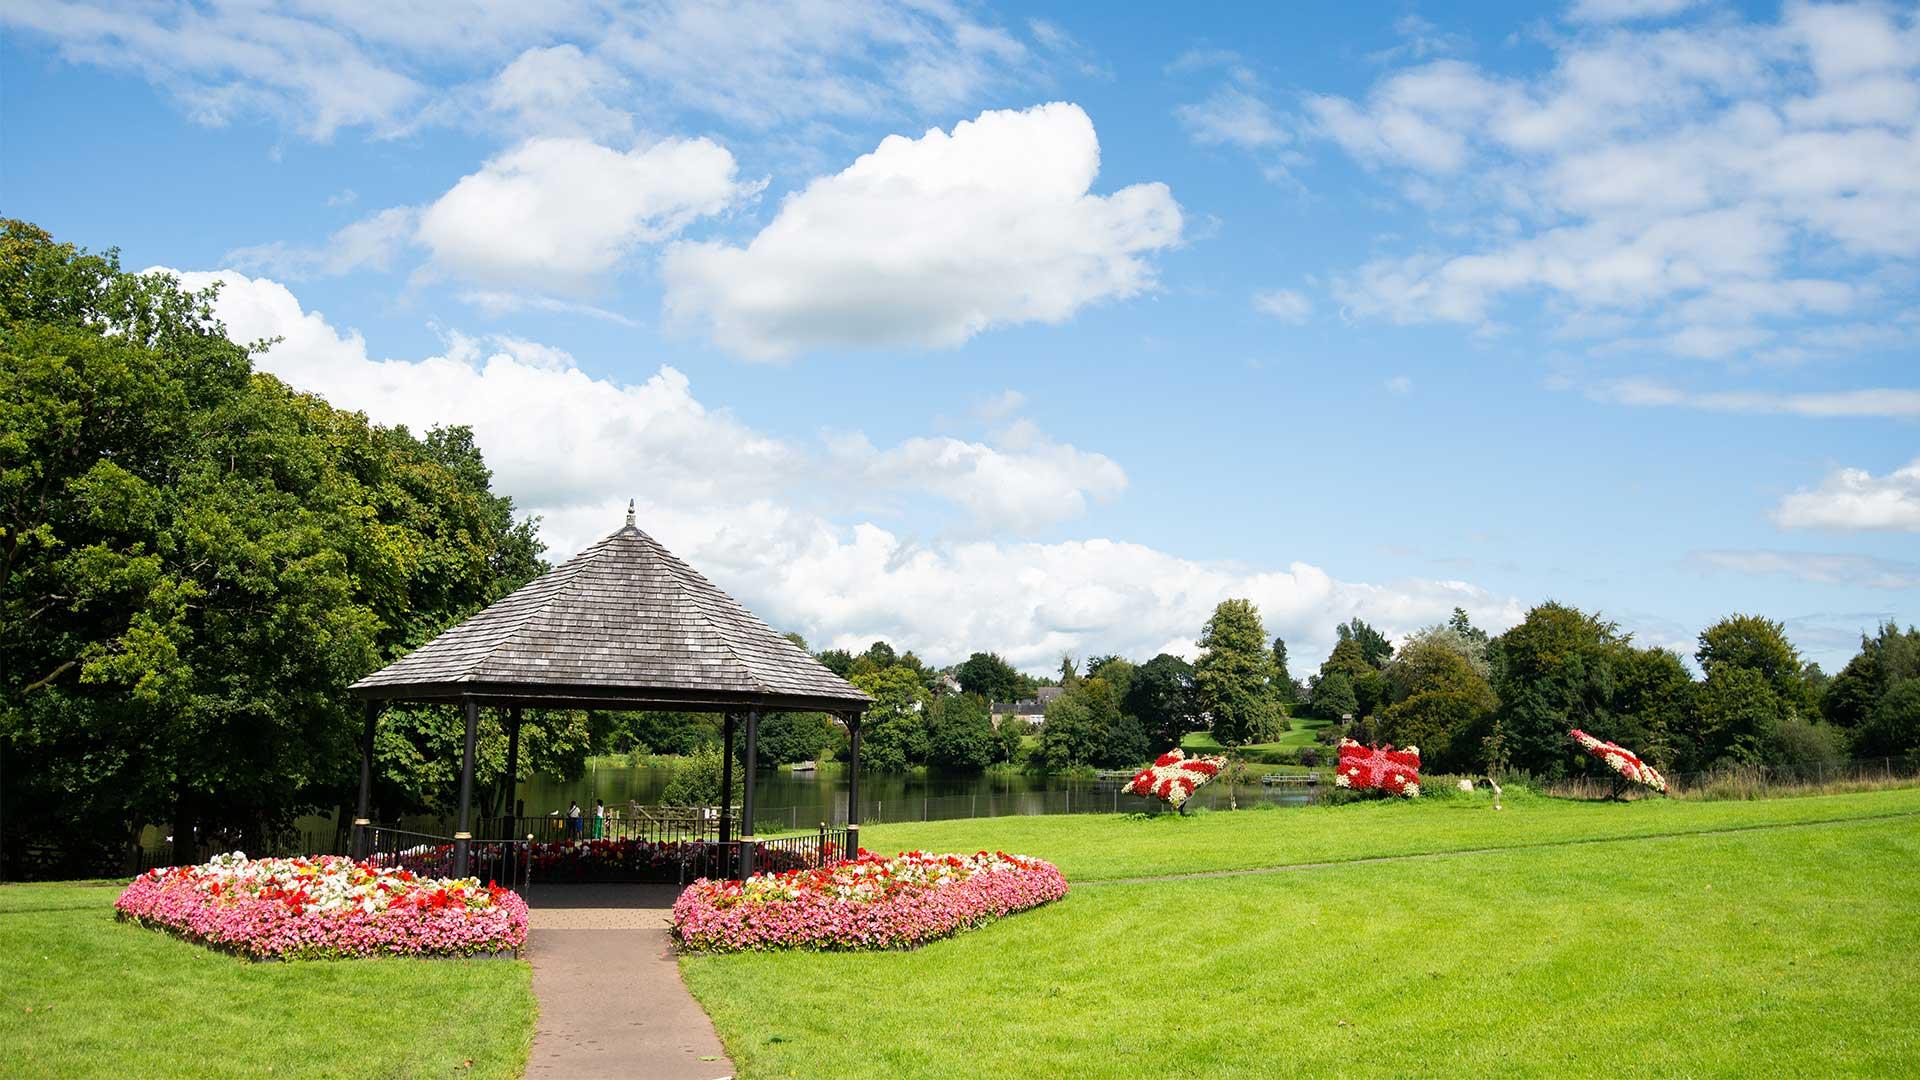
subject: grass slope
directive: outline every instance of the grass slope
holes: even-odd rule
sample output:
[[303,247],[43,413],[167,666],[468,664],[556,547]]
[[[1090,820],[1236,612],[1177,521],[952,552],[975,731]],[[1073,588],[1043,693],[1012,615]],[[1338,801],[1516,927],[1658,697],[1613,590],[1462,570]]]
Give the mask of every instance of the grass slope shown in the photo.
[[536,1015],[526,962],[385,960],[254,963],[113,919],[118,886],[0,885],[0,1074],[10,1078],[174,1077],[245,1078],[280,1076],[325,1078],[518,1077],[524,1067]]
[[[1598,806],[1532,800],[1500,813],[1469,803],[1220,814],[1194,820],[1006,819],[968,823],[974,843],[1058,858],[1077,885],[1064,901],[912,953],[780,954],[685,958],[682,973],[714,1019],[743,1077],[1139,1076],[1438,1075],[1903,1075],[1920,1056],[1920,983],[1909,972],[1920,935],[1911,900],[1920,877],[1920,829],[1908,815],[1920,810],[1920,791],[1761,803]],[[1266,859],[1285,862],[1487,846],[1507,832],[1511,843],[1615,835],[1618,839],[1425,860],[1322,866],[1290,873],[1130,884],[1089,882],[1141,871],[1149,861],[1174,870]],[[932,824],[875,829],[876,839],[929,840]]]
[[1693,832],[1892,814],[1920,814],[1920,787],[1879,792],[1740,802],[1687,802],[1651,799],[1621,804],[1550,799],[1511,789],[1496,813],[1486,792],[1414,801],[1373,801],[1337,806],[1284,807],[1178,816],[1015,817],[894,824],[862,828],[862,846],[885,853],[899,850],[970,851],[988,847],[1045,858],[1058,864],[1073,883],[1128,877],[1272,867],[1304,863]]

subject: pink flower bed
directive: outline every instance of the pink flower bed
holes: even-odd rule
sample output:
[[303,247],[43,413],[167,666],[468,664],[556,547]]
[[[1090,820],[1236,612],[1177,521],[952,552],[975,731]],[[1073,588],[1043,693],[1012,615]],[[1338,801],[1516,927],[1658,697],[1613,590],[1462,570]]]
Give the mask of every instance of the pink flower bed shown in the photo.
[[754,876],[743,882],[701,879],[685,890],[673,906],[673,937],[685,950],[719,952],[795,948],[825,950],[912,948],[1057,899],[1067,893],[1067,880],[1053,864],[1023,856],[982,852],[967,856],[907,852],[886,859],[863,851],[860,858],[817,869]]
[[433,879],[336,856],[251,860],[236,851],[200,865],[151,870],[135,879],[115,902],[119,917],[258,959],[303,959],[381,956],[462,956],[518,950],[527,938],[527,904],[517,893],[472,879]]

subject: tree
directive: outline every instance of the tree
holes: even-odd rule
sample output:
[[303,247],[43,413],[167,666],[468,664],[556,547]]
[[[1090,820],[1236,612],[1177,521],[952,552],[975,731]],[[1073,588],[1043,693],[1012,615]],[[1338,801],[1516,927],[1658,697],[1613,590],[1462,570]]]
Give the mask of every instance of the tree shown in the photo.
[[975,652],[954,671],[962,692],[980,696],[990,702],[1008,702],[1017,700],[1021,684],[1021,676],[1004,658],[993,652]]
[[[719,806],[725,759],[719,746],[703,746],[675,767],[660,797],[661,805],[681,807]],[[736,805],[744,802],[744,770],[737,763],[733,771],[731,794],[727,804]]]
[[1723,619],[1701,632],[1695,656],[1705,676],[1710,679],[1715,671],[1729,666],[1756,671],[1764,678],[1784,705],[1798,713],[1812,712],[1815,700],[1804,679],[1805,666],[1797,650],[1786,638],[1783,625],[1777,621],[1754,615],[1736,614]]
[[1699,687],[1694,729],[1691,733],[1692,759],[1700,767],[1710,767],[1725,763],[1762,763],[1779,725],[1792,715],[1790,708],[1780,697],[1764,672],[1752,668],[1718,664]]
[[[1354,698],[1354,707],[1349,711],[1356,717],[1362,718],[1370,715],[1386,700],[1389,690],[1382,672],[1367,661],[1365,648],[1356,640],[1348,636],[1338,641],[1329,657],[1321,666],[1319,674],[1322,679],[1337,673],[1342,675]],[[1329,718],[1337,719],[1339,713]]]
[[1667,649],[1641,649],[1622,644],[1615,663],[1615,685],[1610,712],[1612,725],[1593,733],[1627,747],[1663,770],[1682,764],[1680,739],[1693,723],[1696,685],[1679,656]]
[[[343,692],[348,683],[503,594],[540,569],[535,524],[488,490],[490,477],[467,429],[384,429],[252,370],[250,356],[212,316],[211,292],[185,293],[171,276],[122,273],[114,254],[90,255],[22,222],[0,222],[0,656],[0,754],[35,766],[7,777],[0,811],[14,852],[21,832],[64,854],[68,871],[110,869],[128,840],[145,824],[170,821],[176,833],[259,839],[288,829],[297,814],[343,806],[356,786],[361,707]],[[580,713],[535,714],[528,738],[566,761],[584,757],[586,726]],[[396,814],[442,797],[434,772],[402,773],[382,784],[383,811]],[[393,710],[379,752],[423,756],[407,720],[436,710]],[[432,788],[407,787],[406,775],[427,778]]]
[[1457,633],[1443,627],[1432,633],[1414,636],[1396,655],[1384,673],[1390,689],[1390,703],[1379,716],[1378,737],[1402,747],[1420,747],[1423,762],[1440,771],[1466,771],[1479,764],[1480,742],[1486,735],[1485,723],[1498,704],[1487,677],[1472,665]]
[[1309,706],[1314,715],[1337,721],[1347,716],[1359,716],[1358,705],[1351,679],[1343,672],[1333,671],[1316,678],[1310,691]]
[[846,649],[829,649],[816,654],[816,659],[825,667],[842,678],[850,678],[856,660]]
[[758,765],[768,767],[818,759],[828,756],[846,741],[839,724],[826,714],[811,712],[771,712],[762,716],[758,727],[756,753]]
[[1873,637],[1862,635],[1860,651],[1829,681],[1821,700],[1821,710],[1829,722],[1844,729],[1857,729],[1865,723],[1879,701],[1898,680],[1920,678],[1920,631],[1911,627],[1902,633],[1893,621],[1881,625]]
[[1897,679],[1876,702],[1866,720],[1859,729],[1855,742],[1855,752],[1864,756],[1888,756],[1920,753],[1920,678]]
[[1153,748],[1164,749],[1179,746],[1182,739],[1196,724],[1193,690],[1193,669],[1185,660],[1172,654],[1162,653],[1138,668],[1123,700],[1123,708],[1140,720],[1147,739]]
[[1296,704],[1298,699],[1297,688],[1289,672],[1287,647],[1283,638],[1277,636],[1273,639],[1272,648],[1273,661],[1275,672],[1275,691],[1278,699],[1283,705],[1290,706]]
[[1571,756],[1566,734],[1569,729],[1606,730],[1615,684],[1615,669],[1624,640],[1614,623],[1553,601],[1534,607],[1524,621],[1490,642],[1489,655],[1493,687],[1499,702],[1501,733],[1512,767],[1550,777],[1564,775]]
[[955,769],[982,769],[993,763],[1001,749],[996,742],[986,699],[976,694],[964,693],[945,695],[936,701],[928,713],[929,763]]
[[1364,661],[1376,670],[1381,669],[1393,654],[1393,647],[1386,637],[1356,616],[1345,624],[1335,627],[1339,642],[1352,642],[1357,646]]
[[923,683],[911,669],[896,666],[880,670],[855,673],[850,682],[874,698],[875,702],[866,712],[862,724],[862,767],[883,771],[904,769],[910,765],[924,763],[927,758],[927,732],[923,712],[931,699]]
[[1222,746],[1235,747],[1269,739],[1279,726],[1281,716],[1272,687],[1276,675],[1258,608],[1248,599],[1230,599],[1220,603],[1207,623],[1198,642],[1203,652],[1193,668],[1196,694],[1201,710],[1210,716],[1213,733]]

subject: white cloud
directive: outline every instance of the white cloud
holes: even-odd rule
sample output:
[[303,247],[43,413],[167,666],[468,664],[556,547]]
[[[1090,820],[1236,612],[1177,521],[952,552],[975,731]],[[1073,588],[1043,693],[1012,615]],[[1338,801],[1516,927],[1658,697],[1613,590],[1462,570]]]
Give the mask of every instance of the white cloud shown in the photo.
[[948,436],[912,437],[885,451],[876,451],[863,438],[840,443],[836,452],[857,465],[871,482],[891,489],[933,491],[968,509],[983,526],[1018,532],[1084,515],[1090,499],[1104,501],[1120,494],[1128,484],[1124,469],[1108,457],[1051,440],[1028,421],[1018,421],[995,433],[989,442],[968,441]]
[[325,244],[315,249],[293,247],[280,242],[244,247],[226,253],[222,261],[239,268],[270,273],[293,281],[318,275],[339,276],[364,268],[381,271],[389,270],[397,256],[412,241],[418,213],[411,207],[394,207],[371,215],[334,232]]
[[612,269],[638,245],[666,240],[696,218],[716,214],[758,190],[761,185],[739,182],[733,155],[707,138],[671,138],[623,153],[580,138],[536,138],[490,160],[421,212],[418,236],[440,272],[470,280],[529,283],[564,292],[576,290]]
[[52,43],[68,61],[136,73],[172,94],[192,119],[212,125],[259,114],[287,123],[310,138],[325,140],[343,128],[363,127],[380,136],[400,135],[423,123],[501,123],[521,134],[625,135],[631,113],[654,117],[676,107],[763,129],[826,118],[866,118],[951,109],[989,90],[1044,79],[1050,56],[1084,68],[1084,56],[1057,52],[1060,36],[1041,34],[1048,56],[1038,55],[1007,30],[979,18],[969,5],[848,0],[636,0],[606,5],[567,0],[535,4],[482,0],[429,4],[345,0],[341,3],[280,5],[46,0],[0,7],[0,22]]
[[821,178],[785,200],[774,220],[743,248],[717,242],[681,242],[670,247],[661,261],[668,313],[684,322],[705,324],[719,344],[754,358],[779,358],[804,349],[839,346],[954,346],[989,328],[1028,322],[1061,323],[1089,304],[1139,294],[1155,282],[1146,255],[1179,242],[1182,214],[1164,183],[1139,183],[1105,196],[1089,193],[1099,167],[1099,147],[1092,123],[1079,106],[1057,103],[1019,111],[989,111],[946,132],[933,129],[917,140],[893,135],[839,174]]
[[1790,393],[1754,391],[1690,392],[1654,379],[1622,379],[1596,385],[1585,391],[1594,400],[1636,406],[1681,407],[1720,412],[1792,415],[1820,418],[1920,418],[1920,390],[1892,388]]
[[[1714,15],[1666,26],[1594,26],[1542,36],[1553,63],[1537,72],[1497,73],[1450,58],[1390,70],[1359,98],[1310,94],[1302,105],[1312,131],[1392,182],[1443,229],[1412,251],[1383,254],[1336,278],[1334,293],[1354,314],[1406,323],[1441,321],[1480,326],[1537,316],[1567,337],[1673,356],[1735,360],[1777,358],[1793,351],[1778,341],[1847,320],[1871,320],[1897,292],[1864,285],[1889,266],[1902,269],[1920,257],[1920,31],[1913,14],[1872,5],[1788,5],[1776,23]],[[1573,18],[1603,21],[1683,14],[1687,4],[1618,1],[1576,5]]]
[[[923,541],[846,512],[817,455],[699,402],[685,375],[667,366],[637,385],[589,376],[560,350],[516,339],[449,336],[444,354],[416,361],[372,359],[358,334],[341,333],[276,282],[224,272],[181,275],[189,287],[226,283],[215,309],[237,339],[283,338],[259,360],[263,369],[386,424],[470,423],[502,490],[542,518],[553,556],[565,557],[619,526],[628,498],[638,498],[643,526],[776,626],[801,632],[817,646],[861,646],[883,635],[937,663],[955,662],[976,649],[996,649],[1030,670],[1049,669],[1061,652],[1115,651],[1144,658],[1164,649],[1186,652],[1215,603],[1229,596],[1251,597],[1260,605],[1270,633],[1284,635],[1304,666],[1331,648],[1331,627],[1357,615],[1395,636],[1441,619],[1459,605],[1482,626],[1500,630],[1524,616],[1520,604],[1463,582],[1415,580],[1385,585],[1344,582],[1305,562],[1274,570],[1197,561],[1137,544],[1098,538],[1042,543],[1020,541],[1006,522],[993,522],[992,539]],[[884,450],[841,441],[826,460],[852,464],[861,484],[882,476],[911,489],[933,486],[991,516],[1028,514],[1054,521],[1049,508],[1119,491],[1125,476],[1111,460],[1058,443],[1019,423],[985,443],[918,438]]]
[[1693,553],[1689,561],[1709,568],[1747,575],[1788,577],[1815,584],[1851,586],[1895,590],[1920,588],[1920,565],[1856,554],[1768,550],[1720,550]]
[[1402,375],[1396,375],[1385,380],[1384,386],[1391,393],[1403,396],[1411,394],[1414,384],[1410,376]]
[[1700,0],[1576,0],[1569,12],[1569,17],[1577,21],[1590,22],[1608,22],[1673,17],[1695,6]]
[[1273,289],[1254,293],[1253,306],[1259,311],[1281,321],[1298,325],[1307,322],[1311,316],[1312,304],[1306,295],[1296,290],[1286,289]]
[[587,54],[575,44],[528,48],[486,83],[481,93],[481,106],[504,120],[511,129],[529,135],[579,135],[603,139],[629,135],[634,127],[631,113],[614,102],[624,97],[629,82],[611,65],[599,56]]
[[1269,104],[1254,94],[1238,86],[1221,86],[1201,102],[1176,107],[1175,115],[1196,142],[1206,145],[1229,145],[1256,150],[1286,143],[1291,139],[1279,116]]
[[1779,504],[1772,517],[1783,528],[1809,528],[1843,531],[1891,530],[1920,532],[1920,457],[1880,478],[1861,468],[1840,468],[1829,474],[1817,489],[1789,494]]

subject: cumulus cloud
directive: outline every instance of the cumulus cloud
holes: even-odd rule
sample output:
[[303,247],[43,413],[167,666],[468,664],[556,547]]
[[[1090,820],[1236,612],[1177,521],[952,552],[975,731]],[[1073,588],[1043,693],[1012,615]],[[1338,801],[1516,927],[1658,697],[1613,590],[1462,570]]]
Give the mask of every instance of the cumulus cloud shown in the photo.
[[716,214],[758,190],[761,185],[739,181],[733,154],[707,138],[671,138],[623,153],[581,138],[536,138],[490,160],[421,212],[418,239],[431,253],[435,268],[449,275],[481,281],[522,282],[571,290],[610,270],[636,246],[670,238],[696,218]]
[[1206,145],[1227,145],[1256,150],[1283,144],[1290,140],[1290,135],[1274,108],[1257,95],[1242,87],[1229,85],[1220,87],[1199,103],[1177,106],[1175,115],[1196,142]]
[[893,135],[838,174],[818,179],[785,200],[773,221],[744,247],[718,242],[681,242],[670,247],[661,261],[667,311],[683,323],[704,324],[722,346],[754,358],[780,358],[805,349],[840,346],[954,346],[991,327],[1030,322],[1061,323],[1089,304],[1139,294],[1155,283],[1147,255],[1179,242],[1181,211],[1165,184],[1143,182],[1104,196],[1089,193],[1101,160],[1093,123],[1077,105],[1056,103],[1019,111],[993,111],[916,139]]
[[[1788,4],[1776,23],[1709,17],[1671,25],[1593,25],[1544,38],[1553,62],[1537,72],[1500,73],[1454,58],[1389,69],[1361,96],[1310,95],[1302,102],[1303,129],[1386,178],[1445,227],[1429,244],[1373,258],[1335,280],[1334,293],[1353,314],[1404,323],[1455,322],[1477,327],[1539,314],[1563,336],[1669,356],[1730,359],[1787,357],[1793,337],[1845,320],[1869,319],[1893,297],[1865,282],[1920,257],[1920,31],[1913,13],[1871,4]],[[1588,23],[1684,14],[1691,5],[1650,0],[1589,0],[1569,14]]]
[[319,248],[299,248],[279,242],[244,247],[228,252],[222,261],[241,269],[270,273],[289,280],[300,280],[315,276],[339,276],[363,269],[386,271],[412,241],[417,222],[417,211],[410,207],[392,207],[340,228]]
[[[1029,424],[1014,420],[983,442],[923,437],[878,449],[856,433],[817,450],[764,433],[697,398],[686,375],[668,366],[636,384],[590,376],[562,350],[520,339],[448,336],[443,354],[410,361],[374,359],[360,335],[338,330],[277,282],[220,271],[180,275],[189,287],[225,283],[215,309],[237,339],[282,338],[258,362],[293,385],[390,424],[470,423],[495,473],[496,487],[544,518],[542,532],[555,556],[565,557],[619,526],[628,498],[637,498],[644,526],[774,624],[803,633],[816,646],[859,646],[886,636],[938,663],[957,661],[976,649],[995,649],[1033,671],[1051,667],[1061,652],[1113,651],[1145,657],[1164,649],[1191,653],[1195,635],[1217,601],[1233,595],[1259,602],[1270,632],[1286,636],[1303,662],[1331,648],[1330,627],[1356,615],[1396,635],[1442,619],[1457,605],[1470,611],[1479,625],[1500,629],[1524,616],[1520,604],[1461,581],[1345,582],[1305,562],[1269,569],[1190,559],[1139,544],[1101,538],[1024,542],[1012,520],[1058,521],[1057,509],[1120,492],[1126,476],[1112,460],[1052,440]],[[844,509],[843,491],[819,486],[844,466],[862,488],[877,484],[940,495],[989,517],[991,539],[920,539]]]
[[1920,532],[1920,457],[1880,478],[1860,468],[1840,468],[1829,474],[1818,488],[1786,495],[1774,511],[1773,518],[1782,528],[1807,528],[1846,531],[1891,530]]

